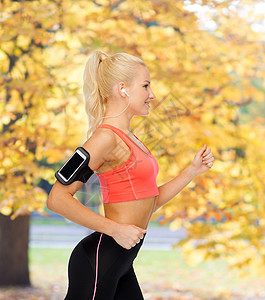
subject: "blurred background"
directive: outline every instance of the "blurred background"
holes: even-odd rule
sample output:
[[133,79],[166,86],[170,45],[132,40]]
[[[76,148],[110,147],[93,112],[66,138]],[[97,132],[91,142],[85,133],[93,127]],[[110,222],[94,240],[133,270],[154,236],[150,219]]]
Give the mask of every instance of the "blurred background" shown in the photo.
[[[67,265],[70,254],[77,242],[91,231],[46,209],[47,196],[55,180],[54,173],[79,145],[85,143],[88,126],[82,91],[84,65],[91,51],[102,50],[110,54],[125,52],[142,58],[148,67],[151,77],[151,87],[156,96],[147,117],[136,116],[131,122],[131,131],[146,144],[159,163],[158,186],[171,180],[190,164],[197,151],[206,143],[215,157],[214,165],[208,172],[197,177],[169,203],[154,214],[142,249],[135,262],[135,269],[146,299],[158,300],[181,299],[265,299],[265,198],[265,101],[265,63],[265,2],[256,0],[187,0],[183,1],[163,0],[93,0],[67,0],[18,1],[1,0],[0,13],[0,212],[0,299],[64,299],[67,287]],[[75,196],[85,205],[99,214],[103,214],[99,181],[95,173]]]

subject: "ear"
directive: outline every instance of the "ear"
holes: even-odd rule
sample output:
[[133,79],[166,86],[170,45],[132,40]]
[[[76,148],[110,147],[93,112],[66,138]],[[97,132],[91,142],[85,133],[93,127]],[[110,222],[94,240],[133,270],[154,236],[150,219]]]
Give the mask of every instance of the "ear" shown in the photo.
[[126,97],[126,95],[122,89],[125,89],[126,91],[126,87],[124,82],[120,82],[117,86],[118,94],[123,97]]

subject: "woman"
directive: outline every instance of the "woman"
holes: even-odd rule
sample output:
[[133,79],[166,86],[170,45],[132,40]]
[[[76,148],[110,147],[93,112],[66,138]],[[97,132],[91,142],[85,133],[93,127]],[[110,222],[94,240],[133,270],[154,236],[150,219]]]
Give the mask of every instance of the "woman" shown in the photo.
[[[87,61],[84,73],[84,84],[83,88],[90,125],[89,130],[90,136],[82,147],[90,154],[89,168],[96,173],[99,179],[103,198],[105,216],[98,215],[80,203],[74,196],[84,182],[76,181],[66,186],[56,181],[49,195],[47,207],[53,211],[76,223],[94,230],[92,234],[82,239],[74,249],[69,260],[68,270],[69,284],[66,299],[75,300],[109,300],[113,299],[132,300],[144,299],[133,268],[133,262],[142,244],[150,218],[155,211],[174,197],[196,176],[207,171],[212,167],[214,158],[210,148],[204,145],[195,156],[192,164],[185,169],[174,179],[158,188],[156,182],[159,167],[156,160],[149,150],[130,130],[130,121],[134,115],[145,116],[149,114],[149,102],[153,100],[155,96],[150,87],[150,74],[144,62],[137,57],[124,53],[118,53],[108,56],[104,51],[94,51]],[[108,122],[104,121],[100,124],[101,119],[112,118]]]

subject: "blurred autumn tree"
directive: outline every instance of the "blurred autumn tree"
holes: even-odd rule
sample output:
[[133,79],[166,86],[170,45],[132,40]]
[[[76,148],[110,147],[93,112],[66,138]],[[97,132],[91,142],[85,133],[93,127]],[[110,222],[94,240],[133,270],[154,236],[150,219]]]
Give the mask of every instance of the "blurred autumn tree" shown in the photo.
[[[189,36],[189,43],[185,45],[186,53],[190,59],[186,61],[174,80],[175,85],[170,88],[173,101],[175,96],[182,110],[175,116],[180,117],[178,122],[171,120],[171,130],[179,133],[163,141],[163,148],[170,149],[169,153],[178,154],[170,160],[169,178],[175,165],[176,174],[193,158],[191,153],[206,143],[211,148],[216,160],[211,171],[193,180],[176,199],[160,210],[158,214],[161,224],[169,223],[172,229],[183,227],[187,229],[187,238],[178,243],[188,262],[195,265],[206,259],[225,257],[233,267],[240,268],[249,264],[257,275],[264,276],[265,252],[264,244],[265,214],[264,200],[265,160],[264,152],[265,144],[264,114],[260,114],[249,123],[241,123],[240,118],[240,109],[253,102],[262,103],[265,97],[264,72],[264,33],[252,31],[253,24],[263,21],[264,15],[257,13],[256,1],[224,1],[220,3],[213,1],[203,1],[214,10],[209,14],[217,28],[211,32],[199,33],[194,28]],[[185,53],[185,51],[176,51],[176,53]],[[174,105],[168,111],[173,112]],[[167,177],[165,171],[163,180]],[[243,268],[242,274],[246,274]]]
[[79,144],[82,137],[80,128],[85,128],[86,125],[79,113],[83,107],[78,105],[79,99],[75,97],[78,87],[69,77],[68,69],[74,68],[76,61],[71,47],[74,42],[71,38],[70,29],[63,17],[64,11],[61,1],[23,1],[19,2],[9,1],[2,1],[1,12],[0,57],[1,79],[0,106],[1,120],[0,129],[1,133],[0,140],[1,151],[0,156],[1,165],[0,172],[1,179],[0,210],[0,285],[19,284],[25,285],[29,284],[27,246],[28,247],[29,212],[34,211],[42,212],[47,198],[45,190],[40,187],[40,183],[43,179],[54,183],[54,172],[51,166],[66,157]]
[[[0,157],[1,194],[0,203],[0,284],[29,284],[27,266],[28,212],[35,210],[42,212],[47,196],[40,186],[41,179],[54,183],[54,172],[56,163],[66,158],[80,144],[86,133],[86,127],[83,98],[80,89],[82,85],[82,72],[87,54],[94,49],[102,49],[110,53],[124,51],[140,57],[145,61],[150,71],[153,89],[156,95],[148,117],[132,119],[132,129],[148,146],[160,163],[158,185],[169,181],[191,162],[196,152],[206,143],[211,148],[216,160],[210,172],[198,177],[171,202],[159,210],[154,217],[159,219],[162,224],[171,223],[171,228],[186,227],[189,236],[182,243],[183,252],[191,264],[210,257],[226,256],[237,266],[245,264],[264,265],[263,233],[265,224],[263,199],[264,189],[264,120],[261,116],[246,124],[239,123],[239,108],[255,101],[260,102],[264,101],[264,35],[252,30],[248,16],[240,17],[239,10],[255,1],[200,1],[201,6],[211,7],[213,11],[211,17],[217,26],[213,31],[199,29],[198,19],[194,13],[184,8],[184,2],[193,5],[197,1],[142,1],[138,0],[114,1],[101,0],[97,1],[47,1],[2,1],[1,11],[0,60],[1,76],[0,107],[1,116]],[[248,13],[258,19],[250,5]],[[13,223],[20,219],[25,221],[23,226]],[[194,222],[203,216],[204,222]],[[7,272],[11,262],[15,267]],[[213,225],[212,216],[217,221]]]

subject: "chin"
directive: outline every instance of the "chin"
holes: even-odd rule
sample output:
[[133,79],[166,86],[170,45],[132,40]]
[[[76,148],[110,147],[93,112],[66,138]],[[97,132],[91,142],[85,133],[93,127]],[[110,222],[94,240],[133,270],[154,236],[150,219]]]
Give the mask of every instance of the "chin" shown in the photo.
[[146,113],[136,114],[139,116],[148,116],[149,115],[149,111]]
[[138,110],[134,110],[134,115],[139,116],[148,116],[149,115],[150,107],[149,109],[147,108],[143,108],[145,109]]

